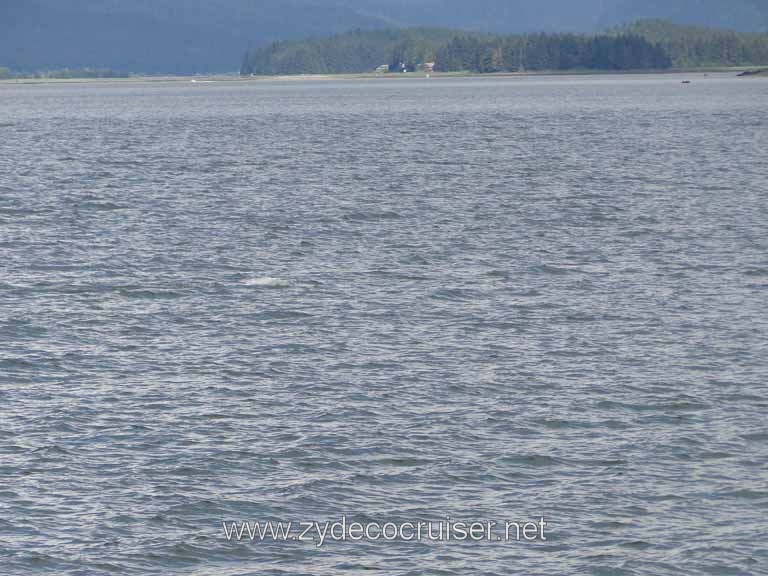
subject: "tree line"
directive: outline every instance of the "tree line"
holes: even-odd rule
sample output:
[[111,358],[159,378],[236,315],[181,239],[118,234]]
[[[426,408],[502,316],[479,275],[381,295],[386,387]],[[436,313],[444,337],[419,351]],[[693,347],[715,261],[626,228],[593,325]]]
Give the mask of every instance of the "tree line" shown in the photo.
[[465,70],[483,73],[532,70],[609,70],[666,69],[671,67],[671,59],[660,46],[651,43],[639,35],[629,34],[586,36],[571,34],[541,34],[492,38],[479,38],[468,35],[457,36],[437,51],[435,69],[442,71],[460,71]]

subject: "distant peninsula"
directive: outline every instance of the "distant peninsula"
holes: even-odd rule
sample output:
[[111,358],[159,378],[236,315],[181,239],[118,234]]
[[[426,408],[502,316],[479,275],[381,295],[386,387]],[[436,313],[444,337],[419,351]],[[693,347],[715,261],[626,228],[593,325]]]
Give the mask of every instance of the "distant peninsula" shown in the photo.
[[604,33],[591,35],[538,33],[534,34],[494,35],[443,29],[417,28],[382,30],[357,30],[324,38],[275,42],[248,52],[242,61],[241,74],[260,76],[306,74],[350,74],[372,72],[386,74],[418,71],[488,73],[536,71],[617,71],[685,69],[721,67],[759,67],[768,65],[768,34],[739,32],[691,26],[683,26],[660,20],[644,20],[610,29]]
[[119,72],[109,69],[95,69],[91,68],[75,69],[66,68],[58,70],[44,70],[33,72],[14,72],[9,67],[0,67],[0,80],[60,80],[83,79],[106,79],[129,78],[128,74]]

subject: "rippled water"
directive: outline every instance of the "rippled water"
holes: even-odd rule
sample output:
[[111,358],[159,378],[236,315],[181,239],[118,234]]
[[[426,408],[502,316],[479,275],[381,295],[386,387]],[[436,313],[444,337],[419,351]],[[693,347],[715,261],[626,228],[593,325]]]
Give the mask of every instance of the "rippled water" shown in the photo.
[[[677,76],[194,84],[0,85],[0,571],[4,574],[385,575],[550,574],[768,574],[768,168],[768,80],[710,76],[683,86]],[[221,520],[335,521],[343,514],[359,520],[523,520],[544,515],[551,528],[546,543],[328,543],[228,543]]]

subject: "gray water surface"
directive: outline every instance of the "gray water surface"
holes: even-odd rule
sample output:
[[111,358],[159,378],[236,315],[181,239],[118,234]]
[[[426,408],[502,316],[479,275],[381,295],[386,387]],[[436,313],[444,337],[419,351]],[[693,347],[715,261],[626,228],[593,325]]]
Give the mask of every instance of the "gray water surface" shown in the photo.
[[[0,85],[0,574],[250,575],[567,575],[768,574],[768,80],[697,75],[689,86],[675,76],[307,82]],[[546,543],[484,542],[235,543],[225,540],[222,520],[334,521],[344,515],[361,521],[472,520],[517,521],[544,516],[551,528]]]

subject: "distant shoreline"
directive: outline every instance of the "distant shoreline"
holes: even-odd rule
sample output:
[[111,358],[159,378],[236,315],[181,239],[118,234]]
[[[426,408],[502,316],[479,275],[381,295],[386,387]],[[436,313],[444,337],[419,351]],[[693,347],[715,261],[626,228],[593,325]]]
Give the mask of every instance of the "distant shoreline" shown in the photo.
[[[345,80],[398,80],[428,78],[486,78],[515,77],[520,78],[574,76],[666,75],[717,74],[732,74],[745,77],[768,77],[768,71],[753,67],[712,67],[704,68],[658,70],[580,70],[483,73],[469,72],[433,72],[428,74],[423,72],[389,73],[385,74],[373,73],[319,74],[244,76],[235,74],[187,75],[138,75],[125,77],[99,78],[25,78],[0,80],[0,86],[9,85],[87,84],[160,83],[172,82],[197,84],[218,83],[243,83],[273,81],[322,81]],[[748,75],[743,72],[754,72]]]

